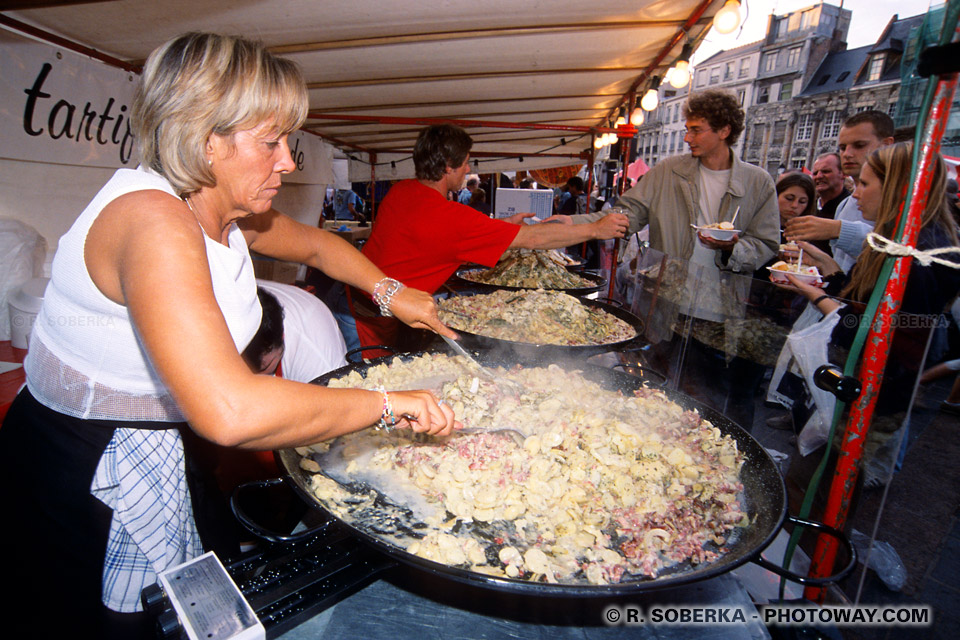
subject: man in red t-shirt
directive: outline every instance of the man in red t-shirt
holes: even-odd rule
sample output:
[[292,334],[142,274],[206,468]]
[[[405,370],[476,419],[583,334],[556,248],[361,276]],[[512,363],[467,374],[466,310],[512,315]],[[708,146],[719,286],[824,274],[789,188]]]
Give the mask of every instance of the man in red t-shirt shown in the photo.
[[[586,225],[523,224],[521,220],[534,214],[520,214],[504,220],[492,219],[470,207],[446,199],[447,192],[459,193],[469,169],[469,153],[473,141],[463,129],[450,125],[436,125],[421,130],[414,148],[413,157],[417,179],[401,181],[392,187],[379,207],[372,233],[361,252],[387,275],[410,287],[433,293],[464,263],[470,262],[493,267],[508,248],[547,249],[563,247],[594,239],[622,238],[629,223],[624,215],[615,213]],[[382,317],[368,295],[350,287],[347,294],[361,346],[396,345],[398,326],[396,319]]]

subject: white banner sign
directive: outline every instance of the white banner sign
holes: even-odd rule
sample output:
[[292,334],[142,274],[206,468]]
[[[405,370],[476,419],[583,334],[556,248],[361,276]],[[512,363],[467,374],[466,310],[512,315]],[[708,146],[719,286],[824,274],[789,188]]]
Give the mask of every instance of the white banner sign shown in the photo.
[[0,153],[4,158],[51,163],[106,167],[132,166],[133,141],[128,118],[136,80],[135,75],[60,49],[0,30],[0,139],[3,143]]
[[[130,130],[129,114],[137,80],[136,75],[77,54],[0,29],[0,157],[14,160],[111,168],[136,166],[134,138]],[[333,182],[333,148],[315,136],[298,131],[289,137],[291,155],[297,168],[285,181],[309,184],[329,184]]]
[[332,184],[335,178],[334,169],[334,147],[313,134],[296,131],[289,136],[288,142],[296,168],[294,172],[284,177],[284,182],[308,184]]

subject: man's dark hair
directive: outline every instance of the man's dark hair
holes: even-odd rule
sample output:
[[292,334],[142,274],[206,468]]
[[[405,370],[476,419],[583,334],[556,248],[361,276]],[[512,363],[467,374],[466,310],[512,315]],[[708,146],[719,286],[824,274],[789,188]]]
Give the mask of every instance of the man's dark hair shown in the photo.
[[466,131],[457,126],[445,124],[426,127],[419,134],[414,147],[413,158],[417,178],[434,182],[442,178],[447,167],[456,168],[462,166],[472,147],[472,139]]
[[475,178],[471,178],[466,181],[466,186],[468,187],[472,186],[474,187],[478,187],[479,185],[479,179],[474,177]]
[[257,287],[257,292],[262,310],[262,316],[259,329],[241,354],[244,360],[253,371],[261,371],[263,357],[272,350],[283,346],[283,322],[284,310],[275,296],[261,287]]
[[850,128],[863,123],[869,123],[873,126],[874,132],[878,139],[891,138],[895,136],[895,128],[893,120],[888,114],[882,111],[870,109],[856,113],[846,119],[842,124],[842,128]]
[[744,113],[736,96],[727,91],[713,89],[692,94],[684,105],[683,112],[685,119],[698,118],[705,120],[714,131],[718,131],[725,126],[730,126],[730,133],[724,142],[731,147],[735,145],[744,129]]
[[584,191],[585,187],[583,179],[578,176],[570,177],[566,183],[567,188],[572,187],[576,189],[581,193]]

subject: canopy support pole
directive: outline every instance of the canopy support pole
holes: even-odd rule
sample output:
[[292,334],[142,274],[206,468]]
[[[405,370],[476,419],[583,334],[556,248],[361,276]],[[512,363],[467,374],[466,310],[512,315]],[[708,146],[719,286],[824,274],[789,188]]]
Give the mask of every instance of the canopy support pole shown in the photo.
[[[851,409],[830,488],[823,519],[825,524],[842,530],[846,522],[858,476],[858,464],[861,458],[868,430],[872,420],[890,348],[894,317],[900,307],[912,263],[912,256],[897,257],[867,337],[860,369],[863,391]],[[939,76],[928,114],[920,113],[920,121],[924,123],[919,151],[914,149],[914,157],[919,159],[901,216],[907,215],[900,243],[915,247],[921,224],[921,217],[927,203],[933,177],[934,164],[948,120],[957,84],[957,72]],[[837,542],[828,536],[819,535],[811,560],[810,577],[825,577],[831,574],[837,554]],[[960,6],[960,0],[951,0],[945,13],[944,32],[951,31],[949,40],[956,37],[956,17],[951,28],[947,22]],[[803,595],[811,601],[822,602],[826,595],[824,587],[807,587]]]

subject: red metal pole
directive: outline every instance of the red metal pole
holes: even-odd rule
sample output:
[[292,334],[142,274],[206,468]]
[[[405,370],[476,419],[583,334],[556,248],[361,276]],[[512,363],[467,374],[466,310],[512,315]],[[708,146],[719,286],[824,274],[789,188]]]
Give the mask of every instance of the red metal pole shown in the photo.
[[[823,519],[824,523],[839,529],[843,528],[848,514],[867,432],[872,419],[890,347],[893,317],[900,307],[912,263],[911,255],[897,258],[866,340],[861,367],[863,391],[851,409],[832,482]],[[927,202],[933,177],[933,162],[940,148],[957,83],[957,73],[940,77],[928,119],[925,124],[922,146],[908,210],[907,217],[901,242],[914,248],[921,225],[921,216]],[[838,545],[835,539],[822,534],[818,539],[811,561],[810,576],[825,577],[832,573]],[[804,594],[808,600],[822,601],[826,593],[822,587],[806,587]]]

